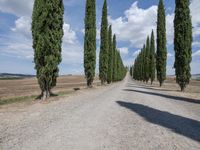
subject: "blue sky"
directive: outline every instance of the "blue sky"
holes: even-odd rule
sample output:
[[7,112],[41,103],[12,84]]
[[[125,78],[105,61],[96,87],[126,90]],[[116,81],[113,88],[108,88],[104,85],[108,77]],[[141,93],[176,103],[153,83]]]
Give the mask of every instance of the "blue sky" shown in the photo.
[[[35,74],[33,59],[33,55],[31,31],[31,17],[33,4],[34,0],[0,0],[0,72]],[[156,32],[156,27],[157,5],[159,0],[116,0],[108,0],[108,10],[109,14],[108,18],[109,22],[113,27],[113,31],[117,36],[118,46],[124,61],[125,65],[131,65],[145,41],[146,37],[150,34],[152,29]],[[60,66],[60,74],[83,74],[83,47],[84,25],[85,4],[85,0],[64,0],[65,8],[65,17],[63,44],[63,50],[62,54],[63,60]],[[200,8],[200,0],[192,0],[190,5],[193,25],[193,36],[194,40],[193,45],[193,60],[191,64],[192,72],[193,74],[200,73]],[[165,0],[166,14],[168,59],[167,68],[167,74],[174,74],[174,70],[172,69],[174,60],[173,43],[173,24],[175,0]],[[101,11],[103,3],[103,0],[97,0],[97,58],[99,53],[99,33],[101,21]],[[97,60],[97,67],[98,65],[98,58]]]

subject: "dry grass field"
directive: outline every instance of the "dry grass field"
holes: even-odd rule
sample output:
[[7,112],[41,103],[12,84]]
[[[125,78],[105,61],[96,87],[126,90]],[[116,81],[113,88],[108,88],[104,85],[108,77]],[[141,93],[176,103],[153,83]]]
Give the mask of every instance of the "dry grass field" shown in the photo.
[[[26,96],[39,95],[40,93],[40,89],[36,78],[24,78],[26,79],[4,80],[0,80],[0,100],[3,99],[13,98],[18,97]],[[58,82],[56,87],[52,91],[56,93],[61,92],[66,92],[72,90],[74,89],[72,88],[78,88],[82,87],[86,85],[86,82],[84,76],[78,75],[74,76],[62,76],[58,78]],[[98,82],[96,78],[95,83]]]
[[[2,80],[0,80],[0,100],[3,104],[8,102],[2,102],[5,101],[14,101],[10,103],[21,101],[26,101],[27,97],[33,99],[40,94],[40,89],[36,78],[27,78],[23,79]],[[177,96],[185,97],[193,99],[199,99],[200,101],[200,81],[195,80],[191,80],[191,84],[187,87],[185,92],[180,92],[180,88],[179,87],[176,83],[174,79],[175,78],[168,78],[165,82],[163,86],[164,87],[159,87],[159,86],[158,82],[154,82],[154,84],[153,85],[147,84],[148,85],[138,82],[144,88],[145,88],[158,91],[165,92],[170,95]],[[68,93],[74,91],[74,88],[83,88],[86,86],[86,82],[84,76],[78,75],[74,76],[62,76],[58,78],[58,82],[56,87],[52,90],[55,94],[61,93],[63,94]],[[98,78],[95,79],[95,84],[99,83]]]
[[180,88],[176,82],[174,78],[167,78],[167,79],[162,87],[159,87],[159,83],[157,81],[153,83],[153,85],[148,84],[148,85],[141,83],[140,84],[146,88],[158,91],[161,91],[173,96],[177,96],[189,98],[194,99],[200,100],[200,81],[195,80],[191,80],[190,84],[187,87],[183,93],[182,91],[181,93]]

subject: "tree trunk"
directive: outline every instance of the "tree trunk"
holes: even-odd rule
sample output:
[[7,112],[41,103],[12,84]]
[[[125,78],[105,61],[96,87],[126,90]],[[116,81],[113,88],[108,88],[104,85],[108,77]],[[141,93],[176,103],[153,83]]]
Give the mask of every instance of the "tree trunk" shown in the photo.
[[42,94],[41,99],[44,100],[45,100],[50,97],[50,91],[48,90],[46,90],[42,92]]
[[87,86],[88,88],[92,88],[93,87],[90,81],[87,81]]
[[181,87],[181,92],[185,92],[185,87]]

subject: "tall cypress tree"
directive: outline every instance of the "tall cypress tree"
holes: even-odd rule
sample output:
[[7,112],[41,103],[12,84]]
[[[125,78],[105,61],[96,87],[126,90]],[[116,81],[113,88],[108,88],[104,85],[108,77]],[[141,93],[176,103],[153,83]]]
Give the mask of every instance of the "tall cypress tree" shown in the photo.
[[63,1],[61,0],[35,0],[32,17],[32,33],[33,41],[34,57],[35,67],[37,75],[38,82],[40,86],[41,91],[41,98],[44,100],[49,97],[51,93],[51,89],[55,86],[56,86],[56,82],[58,75],[59,70],[58,67],[61,61],[61,49],[63,33],[63,20],[64,8]]
[[116,81],[116,36],[114,33],[113,40],[113,46],[112,44],[113,52],[113,69],[112,80],[113,82]]
[[86,1],[85,24],[85,30],[84,47],[84,63],[85,75],[87,82],[87,86],[90,87],[91,87],[95,76],[96,56],[96,0],[88,0]]
[[108,53],[108,71],[107,78],[107,82],[109,85],[112,81],[113,69],[113,48],[112,33],[112,26],[111,25],[109,26],[108,39],[109,50]]
[[163,2],[163,0],[160,0],[159,3],[158,9],[157,24],[157,49],[156,64],[157,74],[157,78],[160,84],[161,87],[163,83],[166,78],[166,64],[167,56],[166,39],[166,21],[165,10]]
[[108,64],[108,28],[107,11],[107,0],[105,0],[103,6],[102,15],[101,32],[101,39],[100,48],[99,69],[99,77],[100,79],[102,84],[106,84],[105,83],[107,80]]
[[142,51],[141,58],[142,56],[141,60],[142,66],[141,81],[145,82],[145,78],[146,80],[145,75],[145,67],[146,55],[145,54],[146,46],[144,43],[141,53]]
[[154,33],[152,29],[151,37],[150,50],[150,74],[151,84],[153,84],[153,82],[155,79],[155,67],[156,69],[155,65],[156,61],[155,60],[155,46]]
[[181,91],[185,91],[184,90],[189,83],[191,76],[190,70],[190,65],[192,58],[192,23],[190,13],[189,4],[189,0],[176,0],[176,7],[175,11],[174,28],[175,29],[174,36],[174,42],[175,58],[175,62],[174,66],[176,70],[176,81],[179,85],[181,89]]
[[145,69],[145,79],[146,83],[148,83],[150,76],[150,44],[149,37],[148,35],[146,42],[145,57],[145,67],[144,65]]

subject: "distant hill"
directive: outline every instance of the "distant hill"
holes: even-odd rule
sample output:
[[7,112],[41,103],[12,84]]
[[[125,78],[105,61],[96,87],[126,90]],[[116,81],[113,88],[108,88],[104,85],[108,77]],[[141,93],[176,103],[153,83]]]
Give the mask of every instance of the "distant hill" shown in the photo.
[[194,74],[193,76],[192,74],[192,79],[199,80],[200,80],[200,74]]
[[0,73],[0,79],[17,79],[30,78],[35,77],[35,75],[22,74],[18,74],[6,73]]

